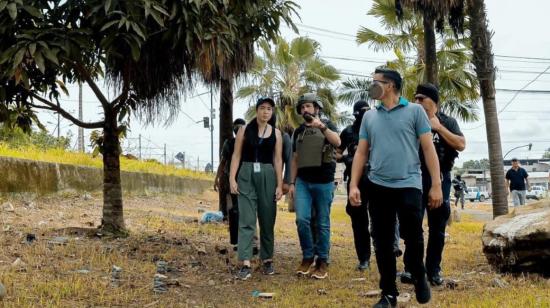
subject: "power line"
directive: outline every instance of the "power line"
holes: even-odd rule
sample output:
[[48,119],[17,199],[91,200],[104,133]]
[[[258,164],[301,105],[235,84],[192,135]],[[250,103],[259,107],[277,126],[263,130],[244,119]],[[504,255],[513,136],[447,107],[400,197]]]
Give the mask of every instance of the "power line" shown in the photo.
[[346,57],[327,56],[321,56],[321,58],[330,59],[343,60],[347,61],[362,62],[372,63],[379,64],[384,64],[388,61],[383,61],[365,60],[357,59]]
[[[544,71],[540,73],[533,79],[526,84],[513,95],[513,96],[505,105],[501,110],[497,112],[497,116],[503,112],[515,99],[521,92],[531,84],[536,81],[536,80],[550,69],[549,65]],[[475,127],[471,128],[463,129],[466,130],[474,130],[484,126],[486,122],[484,121],[483,123]]]
[[[345,37],[350,37],[355,39],[356,37],[357,36],[351,34],[340,32],[334,31],[329,29],[313,26],[302,24],[297,24],[298,27],[315,30],[328,33],[331,33],[335,35],[339,35]],[[550,58],[534,57],[517,56],[505,55],[495,54],[494,56],[498,58],[513,59],[529,60],[550,61]],[[530,63],[527,61],[520,61],[522,62],[526,62]]]
[[496,90],[504,92],[515,92],[520,91],[524,93],[541,94],[550,94],[550,90],[524,90],[526,89],[521,90],[515,89],[497,88]]
[[517,63],[536,63],[543,64],[547,64],[550,62],[544,61],[538,61],[524,60],[518,59],[514,60],[503,58],[499,59],[495,59],[498,61],[506,62]]
[[207,94],[211,92],[204,92],[206,93],[198,94],[197,94],[191,98],[193,98],[198,97],[201,102],[206,109],[210,112],[211,111],[210,109],[201,97],[201,95]]
[[298,27],[302,27],[308,29],[308,28],[311,29],[324,32],[330,33],[343,36],[350,37],[355,39],[356,37],[355,35],[347,34],[348,33],[339,32],[327,29],[307,25],[299,23],[295,23]]
[[497,70],[497,73],[501,72],[510,73],[530,74],[539,74],[543,75],[544,74],[549,74],[550,76],[550,72],[546,72],[546,69],[543,73],[534,71],[530,71],[514,70],[502,69],[504,70]]
[[501,55],[496,54],[493,56],[498,57],[504,58],[521,59],[538,60],[550,61],[550,58],[531,57],[518,56],[502,55]]
[[195,118],[194,120],[190,115],[185,112],[181,110],[180,112],[184,114],[186,116],[195,124],[196,124]]
[[321,36],[326,37],[343,41],[344,41],[352,42],[356,44],[358,43],[354,40],[340,37],[337,37],[330,35],[327,34],[316,32],[317,31],[307,30],[308,29],[304,30],[306,34],[312,34]]
[[550,66],[548,66],[545,70],[537,75],[534,79],[530,81],[523,87],[516,92],[516,93],[510,100],[497,114],[499,114],[507,108],[514,100],[518,95],[530,85],[535,82],[538,78],[547,72],[550,68]]
[[[380,64],[384,64],[388,61],[381,60],[363,59],[350,57],[338,56],[323,56],[322,54],[321,58],[330,59],[349,61],[358,62],[371,63]],[[496,73],[502,73],[500,72],[508,73],[512,73],[533,74],[539,74],[542,72],[532,71],[523,70],[505,69],[497,69]],[[543,72],[544,75],[549,74],[550,76],[550,72]],[[413,57],[406,57],[410,59],[416,59]],[[534,67],[529,67],[532,68],[536,68]],[[549,81],[544,81],[547,82]]]

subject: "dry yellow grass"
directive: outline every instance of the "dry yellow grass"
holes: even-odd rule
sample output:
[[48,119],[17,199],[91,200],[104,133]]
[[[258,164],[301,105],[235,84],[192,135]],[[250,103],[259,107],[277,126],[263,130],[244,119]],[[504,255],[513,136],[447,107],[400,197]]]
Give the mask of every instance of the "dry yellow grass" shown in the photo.
[[[7,201],[14,203],[15,212],[1,212],[0,217],[0,240],[0,279],[8,288],[8,296],[0,305],[4,307],[192,307],[249,307],[253,306],[302,307],[363,307],[372,305],[377,299],[362,296],[367,291],[377,289],[378,276],[373,255],[373,269],[362,274],[354,270],[356,262],[350,223],[341,200],[334,204],[332,214],[332,239],[330,277],[322,281],[298,278],[292,273],[300,259],[300,253],[293,213],[278,211],[276,230],[276,276],[266,277],[255,271],[251,280],[244,282],[235,282],[228,270],[234,268],[236,261],[234,253],[220,254],[219,249],[228,246],[226,226],[221,224],[199,225],[188,220],[199,217],[198,208],[214,211],[217,207],[213,191],[200,196],[177,196],[131,197],[125,200],[125,216],[130,235],[127,239],[99,239],[85,234],[94,230],[89,226],[100,223],[100,197],[90,200],[82,200],[75,196],[55,197],[34,200],[32,208],[19,200],[0,200],[0,204]],[[457,289],[434,289],[432,301],[426,307],[550,307],[549,280],[533,275],[516,277],[508,275],[500,276],[491,270],[482,254],[480,237],[483,223],[463,214],[462,221],[451,226],[444,256],[443,268],[445,276],[459,280]],[[178,280],[179,286],[172,286],[166,294],[157,295],[152,292],[152,283],[155,270],[154,260],[167,260],[174,270],[167,276]],[[124,268],[120,287],[112,287],[110,283],[110,271],[113,264]],[[49,238],[64,234],[71,239],[66,246],[52,246],[47,243]],[[254,290],[275,293],[275,298],[268,300],[255,298],[251,295]],[[490,282],[496,277],[509,283],[508,288],[494,288]],[[27,233],[36,233],[38,240],[30,245],[22,243]],[[26,264],[21,270],[10,265],[18,256]],[[415,294],[410,286],[398,284],[400,291]],[[414,299],[401,307],[418,306]],[[77,273],[82,269],[88,269],[89,273]],[[402,259],[397,262],[402,269]],[[366,278],[355,282],[354,278]],[[200,253],[204,248],[206,255]]]
[[[89,154],[72,152],[61,149],[49,149],[45,150],[30,146],[22,148],[14,148],[4,143],[0,143],[0,156],[4,156],[18,158],[48,162],[70,164],[98,168],[102,168],[103,164],[100,157],[93,157]],[[203,179],[213,179],[212,173],[199,172],[187,169],[180,169],[170,165],[165,165],[158,163],[133,160],[122,157],[120,158],[121,170],[135,172],[152,173],[164,175],[171,175]]]

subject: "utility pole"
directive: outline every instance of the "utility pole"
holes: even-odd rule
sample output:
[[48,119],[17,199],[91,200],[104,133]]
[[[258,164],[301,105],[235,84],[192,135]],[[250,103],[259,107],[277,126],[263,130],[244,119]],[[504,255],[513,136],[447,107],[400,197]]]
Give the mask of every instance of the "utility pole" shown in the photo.
[[164,163],[166,166],[167,162],[167,154],[166,147],[166,143],[164,143]]
[[210,95],[210,123],[211,143],[211,163],[212,173],[214,169],[213,160],[214,153],[213,144],[213,135],[214,127],[213,123],[214,123],[213,119],[214,119],[213,99],[213,87],[211,84]]
[[[82,102],[83,94],[82,83],[80,82],[78,83],[79,89],[79,112],[78,119],[83,122],[83,100]],[[81,153],[85,151],[84,146],[84,129],[80,126],[78,129],[78,149]]]
[[139,142],[138,146],[139,152],[139,160],[142,160],[142,148],[141,144],[142,144],[141,142],[142,138],[140,133],[139,135]]
[[[58,111],[57,116],[57,137],[59,141],[60,138],[60,114]],[[57,104],[60,109],[60,106],[59,101]]]

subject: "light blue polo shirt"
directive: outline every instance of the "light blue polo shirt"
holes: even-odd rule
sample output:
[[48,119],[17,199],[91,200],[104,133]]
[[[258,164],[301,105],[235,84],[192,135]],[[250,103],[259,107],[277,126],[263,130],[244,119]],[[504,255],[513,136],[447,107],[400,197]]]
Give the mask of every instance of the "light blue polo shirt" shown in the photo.
[[370,170],[368,176],[369,180],[378,185],[393,188],[415,188],[422,189],[422,185],[419,154],[419,138],[422,134],[431,133],[431,127],[427,115],[420,104],[410,104],[405,98],[400,97],[398,105],[389,110],[381,104],[377,105],[375,109],[367,111],[363,118],[359,133],[360,139],[368,140],[369,148],[369,160]]

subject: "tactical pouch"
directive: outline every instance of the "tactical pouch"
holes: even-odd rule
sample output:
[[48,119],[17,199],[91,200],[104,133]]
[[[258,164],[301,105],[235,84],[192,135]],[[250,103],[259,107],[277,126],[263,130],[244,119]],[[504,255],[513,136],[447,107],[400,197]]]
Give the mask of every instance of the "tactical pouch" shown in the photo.
[[335,151],[334,147],[330,144],[325,144],[323,147],[322,163],[332,163],[334,160],[335,162]]

